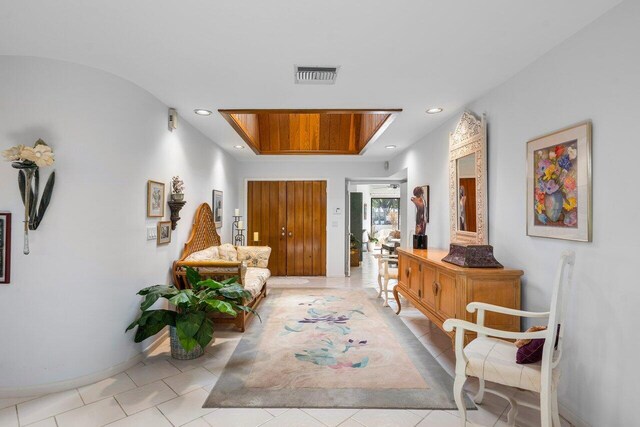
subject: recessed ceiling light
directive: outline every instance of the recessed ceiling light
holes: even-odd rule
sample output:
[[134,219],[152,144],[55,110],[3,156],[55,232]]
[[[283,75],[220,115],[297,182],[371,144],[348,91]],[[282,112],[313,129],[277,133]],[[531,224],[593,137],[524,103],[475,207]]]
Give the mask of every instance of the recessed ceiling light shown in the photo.
[[208,116],[212,114],[213,113],[209,110],[203,109],[196,109],[194,110],[195,114],[203,116]]
[[426,111],[427,114],[435,114],[439,113],[443,111],[443,108],[437,107],[435,108],[431,108],[427,110]]
[[242,145],[235,145],[234,148],[239,150],[242,149],[246,148]]
[[388,145],[384,147],[387,149],[394,149],[398,147],[395,145]]

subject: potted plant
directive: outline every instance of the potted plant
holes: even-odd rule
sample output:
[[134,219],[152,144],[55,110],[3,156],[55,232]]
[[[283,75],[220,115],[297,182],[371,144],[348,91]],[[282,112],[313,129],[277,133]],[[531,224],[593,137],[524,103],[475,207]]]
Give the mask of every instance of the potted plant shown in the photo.
[[[137,326],[134,342],[140,342],[158,333],[167,325],[170,329],[171,354],[174,359],[194,359],[204,354],[204,349],[213,339],[213,323],[208,314],[217,312],[227,314],[235,317],[240,310],[254,313],[259,316],[254,310],[242,304],[244,299],[251,299],[251,294],[237,283],[237,276],[220,282],[210,279],[203,280],[197,271],[190,267],[186,267],[186,277],[193,288],[178,290],[174,285],[156,285],[139,290],[138,295],[145,296],[140,306],[142,314],[127,327],[126,332]],[[160,297],[167,300],[176,310],[160,309],[149,309]]]
[[179,176],[173,176],[171,182],[172,189],[172,193],[171,195],[172,201],[183,201],[184,199],[184,184],[183,180],[180,179]]
[[367,248],[368,252],[373,252],[376,244],[378,243],[378,239],[374,237],[372,233],[367,232],[368,241],[367,244]]

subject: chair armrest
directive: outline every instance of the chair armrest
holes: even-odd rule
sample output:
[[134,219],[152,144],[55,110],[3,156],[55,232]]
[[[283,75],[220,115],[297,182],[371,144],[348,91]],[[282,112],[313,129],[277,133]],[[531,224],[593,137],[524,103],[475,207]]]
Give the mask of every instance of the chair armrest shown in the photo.
[[548,317],[550,313],[548,312],[531,312],[513,309],[490,304],[479,302],[472,302],[467,305],[466,309],[470,313],[474,313],[478,310],[482,310],[504,314],[515,316],[533,318]]
[[501,338],[508,339],[528,339],[547,338],[548,334],[547,330],[532,332],[516,332],[506,331],[490,328],[459,319],[449,319],[444,322],[443,327],[445,331],[452,332],[455,328],[457,333],[464,332],[465,329],[479,334]]
[[202,267],[239,267],[242,263],[242,261],[210,260],[204,260],[202,261],[180,261],[176,264],[179,266]]

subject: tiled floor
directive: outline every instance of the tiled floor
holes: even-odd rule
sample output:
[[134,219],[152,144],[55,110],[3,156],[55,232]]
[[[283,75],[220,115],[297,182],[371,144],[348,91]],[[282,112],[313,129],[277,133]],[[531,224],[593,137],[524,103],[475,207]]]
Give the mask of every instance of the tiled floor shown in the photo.
[[[207,348],[204,356],[191,362],[171,359],[168,340],[163,343],[143,362],[122,373],[94,384],[76,389],[35,398],[0,399],[0,427],[26,426],[39,427],[87,427],[107,425],[111,427],[161,427],[165,426],[208,427],[386,427],[460,427],[457,411],[425,410],[320,409],[231,408],[205,409],[201,407],[242,335],[231,329],[217,329],[215,342]],[[404,304],[401,319],[449,373],[453,373],[455,360],[449,339],[414,308]],[[370,258],[366,257],[362,268],[353,269],[351,278],[310,278],[307,287],[377,287],[375,266]],[[487,393],[484,404],[476,411],[468,411],[469,425],[506,426],[507,402]],[[516,425],[528,427],[539,425],[537,412],[522,407]],[[475,385],[470,381],[470,390]]]

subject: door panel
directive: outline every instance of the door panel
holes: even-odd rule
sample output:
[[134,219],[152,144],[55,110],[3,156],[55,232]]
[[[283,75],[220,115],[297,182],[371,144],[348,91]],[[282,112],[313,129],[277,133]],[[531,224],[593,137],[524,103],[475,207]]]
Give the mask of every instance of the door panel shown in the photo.
[[313,182],[308,181],[304,183],[304,233],[303,242],[304,252],[303,275],[313,275],[313,195]]
[[434,290],[434,283],[436,280],[436,269],[426,264],[422,264],[422,278],[423,288],[421,301],[426,305],[435,310],[436,308],[436,302]]
[[437,306],[438,314],[444,319],[456,317],[456,277],[452,275],[446,274],[439,270],[437,280]]
[[[281,235],[281,228],[286,226],[286,204],[281,203],[286,201],[286,187],[285,183],[262,181],[249,181],[248,185],[247,234],[247,245],[271,246],[272,251],[268,266],[273,275],[286,275],[286,238]],[[254,232],[259,232],[259,241],[253,241]]]
[[408,284],[409,290],[414,296],[419,298],[421,294],[422,286],[421,287],[422,277],[420,269],[420,263],[413,259],[409,259],[408,266],[409,269],[406,273],[408,277]]

